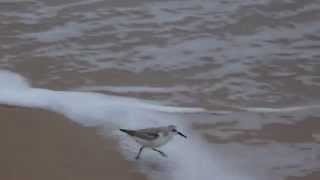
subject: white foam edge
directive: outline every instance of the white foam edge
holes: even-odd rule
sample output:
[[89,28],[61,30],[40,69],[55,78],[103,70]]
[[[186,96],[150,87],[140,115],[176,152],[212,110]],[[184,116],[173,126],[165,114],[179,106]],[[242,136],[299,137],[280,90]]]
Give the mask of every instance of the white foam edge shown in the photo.
[[169,158],[163,158],[154,152],[150,151],[145,151],[140,161],[134,163],[138,164],[139,169],[153,179],[192,180],[197,179],[210,180],[214,179],[219,180],[244,180],[253,179],[252,177],[244,176],[234,170],[229,170],[224,161],[214,150],[210,149],[208,144],[195,132],[190,127],[189,122],[183,120],[181,113],[173,113],[176,112],[185,112],[191,110],[186,108],[160,106],[147,103],[141,100],[111,96],[96,93],[80,92],[56,91],[45,89],[33,88],[29,86],[25,79],[18,75],[7,71],[0,71],[0,104],[28,107],[40,108],[56,112],[63,114],[72,120],[85,126],[94,126],[103,128],[103,134],[109,137],[112,136],[119,141],[121,151],[126,159],[135,161],[133,159],[137,152],[137,144],[125,135],[119,132],[117,128],[141,128],[162,125],[174,124],[178,126],[180,130],[189,136],[188,140],[175,137],[173,141],[160,149],[168,154]]
[[316,108],[320,108],[320,105],[303,105],[301,106],[282,107],[277,108],[263,107],[252,107],[240,108],[240,109],[251,112],[255,112],[270,113],[275,113],[288,112],[301,111],[303,110]]

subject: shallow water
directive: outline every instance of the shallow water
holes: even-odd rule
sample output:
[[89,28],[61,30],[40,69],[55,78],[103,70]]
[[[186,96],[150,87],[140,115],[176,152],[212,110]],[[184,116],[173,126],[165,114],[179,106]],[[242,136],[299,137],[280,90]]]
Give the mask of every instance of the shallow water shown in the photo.
[[[170,115],[170,119],[183,126],[191,133],[200,135],[205,147],[203,152],[218,162],[207,162],[222,172],[217,179],[226,179],[235,173],[239,179],[288,179],[296,176],[310,178],[310,174],[319,174],[320,164],[319,144],[320,140],[319,108],[320,104],[320,2],[313,0],[306,1],[290,0],[283,1],[261,0],[232,0],[177,0],[173,1],[147,0],[108,0],[56,1],[19,0],[19,1],[0,1],[0,68],[16,72],[26,78],[33,87],[66,91],[96,92],[111,95],[117,95],[149,100],[153,103],[174,106],[203,108],[207,112]],[[153,120],[153,110],[149,109],[137,112],[150,115],[139,123],[128,123],[138,121],[137,118],[125,118],[122,125],[137,127],[161,123],[161,113]],[[62,102],[51,103],[46,100],[23,102],[10,99],[12,103],[33,106],[37,105],[59,111]],[[27,86],[23,80],[19,83],[7,83],[5,79],[1,86],[14,90]],[[128,113],[135,109],[136,101],[125,101]],[[77,109],[78,114],[85,114],[83,109]],[[49,99],[57,96],[55,92],[49,95]],[[79,101],[90,97],[80,95]],[[173,147],[174,157],[178,158],[174,145]],[[6,77],[2,74],[3,79],[11,78],[12,74]],[[197,157],[192,149],[187,151]],[[177,173],[170,178],[180,178]],[[101,123],[97,114],[95,121]],[[188,130],[191,124],[194,131]],[[187,168],[181,168],[182,173]],[[78,120],[82,118],[73,117]]]

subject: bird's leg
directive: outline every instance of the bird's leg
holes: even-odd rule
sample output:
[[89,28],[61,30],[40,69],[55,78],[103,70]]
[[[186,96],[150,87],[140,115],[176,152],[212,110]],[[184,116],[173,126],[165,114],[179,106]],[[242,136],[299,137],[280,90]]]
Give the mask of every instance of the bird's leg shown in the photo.
[[142,146],[139,150],[139,151],[135,159],[138,160],[140,157],[140,155],[142,151],[144,148],[144,146]]
[[155,148],[153,148],[151,149],[159,153],[164,157],[167,157],[167,155],[163,152]]

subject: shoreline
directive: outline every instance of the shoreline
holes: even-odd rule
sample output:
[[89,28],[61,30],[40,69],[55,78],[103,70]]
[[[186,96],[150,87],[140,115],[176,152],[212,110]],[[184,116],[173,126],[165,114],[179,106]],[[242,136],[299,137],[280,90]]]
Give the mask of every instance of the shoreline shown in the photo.
[[98,135],[95,128],[84,128],[61,115],[43,110],[0,105],[0,110],[0,143],[2,141],[0,155],[0,179],[13,180],[17,180],[21,179],[28,180],[57,180],[71,179],[84,180],[103,180],[108,179],[129,180],[145,180],[146,176],[137,171],[133,166],[133,164],[125,160],[115,146],[116,143],[111,140],[107,140],[103,137]]

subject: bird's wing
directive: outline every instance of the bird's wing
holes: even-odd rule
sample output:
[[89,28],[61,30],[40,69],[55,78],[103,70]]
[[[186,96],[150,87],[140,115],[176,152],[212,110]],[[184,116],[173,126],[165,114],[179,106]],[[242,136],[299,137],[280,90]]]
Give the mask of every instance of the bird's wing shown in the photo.
[[133,137],[135,137],[148,140],[155,140],[159,136],[158,132],[148,129],[138,130],[134,130],[120,129],[120,131],[124,132]]
[[159,134],[155,132],[150,132],[136,131],[137,132],[133,135],[136,137],[143,139],[150,140],[154,140],[159,137]]

